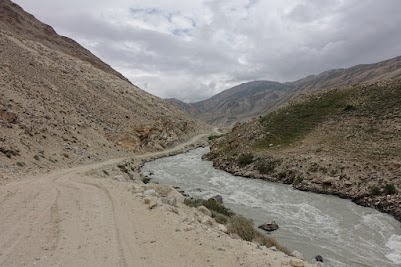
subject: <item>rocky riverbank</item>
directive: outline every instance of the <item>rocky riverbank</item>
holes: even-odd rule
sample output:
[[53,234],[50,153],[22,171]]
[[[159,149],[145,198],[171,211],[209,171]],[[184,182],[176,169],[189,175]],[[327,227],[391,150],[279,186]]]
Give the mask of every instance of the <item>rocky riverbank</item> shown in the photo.
[[[205,159],[212,160],[214,167],[225,171],[234,175],[287,184],[292,184],[295,189],[322,194],[336,195],[342,198],[349,199],[359,205],[376,209],[394,216],[397,220],[401,222],[401,194],[397,191],[393,191],[393,187],[391,183],[378,182],[375,176],[380,172],[375,172],[371,177],[367,176],[364,180],[360,181],[352,178],[352,169],[348,169],[343,166],[354,165],[371,166],[369,162],[347,163],[341,160],[335,158],[325,159],[326,163],[331,162],[330,164],[320,166],[316,164],[312,155],[305,154],[301,156],[295,157],[290,155],[286,158],[277,156],[261,157],[253,157],[248,159],[249,163],[246,162],[246,156],[242,155],[242,161],[240,156],[236,158],[216,156],[213,152],[215,145],[212,141],[211,146],[212,152],[204,156]],[[337,168],[343,171],[336,173]]]
[[302,97],[282,108],[252,121],[236,125],[230,134],[211,140],[211,151],[207,158],[213,161],[215,167],[233,174],[289,184],[293,184],[294,188],[301,190],[334,195],[350,199],[361,205],[371,207],[394,216],[397,220],[401,221],[401,159],[400,155],[401,145],[401,81],[381,81],[371,84],[341,87]]

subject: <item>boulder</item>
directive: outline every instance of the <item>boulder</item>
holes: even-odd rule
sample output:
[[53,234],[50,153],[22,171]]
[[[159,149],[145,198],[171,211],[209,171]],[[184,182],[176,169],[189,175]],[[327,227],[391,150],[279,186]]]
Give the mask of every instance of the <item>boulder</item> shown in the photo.
[[167,198],[168,199],[170,204],[173,203],[179,203],[183,204],[185,200],[185,197],[176,190],[174,189],[173,189],[168,193]]
[[304,258],[302,254],[303,253],[298,252],[300,251],[294,250],[291,254],[290,256],[292,256],[299,259],[304,260]]
[[218,224],[217,229],[218,227],[219,231],[226,233],[228,233],[228,230],[226,226],[222,224]]
[[209,209],[204,206],[199,206],[197,209],[204,214],[211,217],[212,215],[211,211]]
[[207,216],[203,216],[205,217],[201,218],[200,222],[205,225],[213,226],[214,225],[214,221],[211,217]]
[[327,176],[328,177],[324,177],[322,180],[322,183],[326,185],[330,185],[334,184],[337,180],[337,179],[333,177]]
[[323,262],[323,257],[321,255],[317,255],[315,258],[317,262]]
[[304,267],[305,265],[303,261],[298,259],[291,259],[290,261],[290,265],[294,267]]
[[117,175],[112,178],[115,180],[121,182],[125,181],[124,176],[122,175]]
[[238,234],[232,233],[231,232],[230,237],[233,239],[242,239]]
[[151,199],[149,204],[148,208],[151,210],[159,206],[160,206],[160,205],[157,199]]
[[221,195],[217,195],[215,196],[214,196],[208,199],[208,201],[214,201],[219,204],[223,204],[223,197]]
[[145,197],[152,196],[156,196],[158,195],[156,191],[153,189],[149,189],[145,191],[143,192],[145,193],[143,193]]
[[142,180],[142,181],[144,184],[148,184],[151,180],[151,178],[147,176],[145,176]]
[[13,124],[17,122],[18,118],[18,116],[14,113],[3,110],[0,109],[0,120],[2,120],[9,123],[13,123]]
[[274,231],[280,228],[279,227],[274,221],[270,222],[267,222],[257,227],[260,229],[262,229],[269,232]]

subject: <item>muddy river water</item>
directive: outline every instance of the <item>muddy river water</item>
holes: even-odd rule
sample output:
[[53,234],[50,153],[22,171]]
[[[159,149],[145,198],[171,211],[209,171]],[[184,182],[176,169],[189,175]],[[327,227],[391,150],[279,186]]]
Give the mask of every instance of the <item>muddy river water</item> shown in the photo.
[[214,169],[210,161],[201,160],[201,156],[208,152],[208,148],[199,148],[186,153],[146,163],[142,170],[143,174],[150,175],[152,181],[181,187],[189,195],[200,198],[207,198],[217,194],[222,195],[226,206],[230,207],[235,212],[252,219],[256,225],[273,220],[281,227],[271,234],[281,243],[291,250],[298,250],[304,255],[305,259],[310,261],[317,255],[321,255],[325,261],[325,266],[341,267],[364,266],[380,267],[401,266],[401,224],[392,217],[372,209],[359,206],[347,200],[332,196],[322,195],[294,190],[291,186],[235,176],[219,170]]

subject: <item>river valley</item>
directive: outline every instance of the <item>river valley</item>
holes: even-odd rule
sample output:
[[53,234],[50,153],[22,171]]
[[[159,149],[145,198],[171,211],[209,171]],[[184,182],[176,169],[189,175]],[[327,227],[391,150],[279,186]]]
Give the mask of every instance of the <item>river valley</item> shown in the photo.
[[201,160],[201,156],[208,152],[208,148],[199,148],[186,153],[160,159],[146,163],[142,169],[142,173],[151,177],[152,181],[180,187],[191,196],[199,198],[207,198],[217,194],[222,195],[226,206],[230,207],[235,212],[252,219],[256,226],[268,221],[276,221],[281,228],[271,234],[281,243],[291,250],[298,250],[303,254],[306,260],[311,261],[317,255],[324,256],[325,266],[340,267],[366,266],[379,267],[388,267],[401,266],[401,224],[392,217],[372,209],[359,206],[348,200],[341,199],[337,197],[298,191],[287,185],[234,176],[223,171],[214,169],[211,162]]

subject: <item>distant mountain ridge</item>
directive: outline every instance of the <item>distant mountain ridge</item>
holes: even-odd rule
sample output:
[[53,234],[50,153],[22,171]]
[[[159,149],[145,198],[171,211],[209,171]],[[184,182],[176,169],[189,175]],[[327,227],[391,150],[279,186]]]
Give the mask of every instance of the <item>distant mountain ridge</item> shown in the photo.
[[262,115],[275,109],[302,94],[328,88],[363,83],[369,83],[381,80],[396,79],[401,78],[401,56],[372,64],[362,64],[346,69],[337,69],[326,71],[318,75],[311,75],[302,79],[292,82],[283,83],[267,81],[255,81],[241,84],[232,88],[226,90],[208,99],[202,101],[191,103],[185,103],[175,99],[166,99],[171,103],[186,111],[196,117],[213,125],[228,125],[257,116]]

